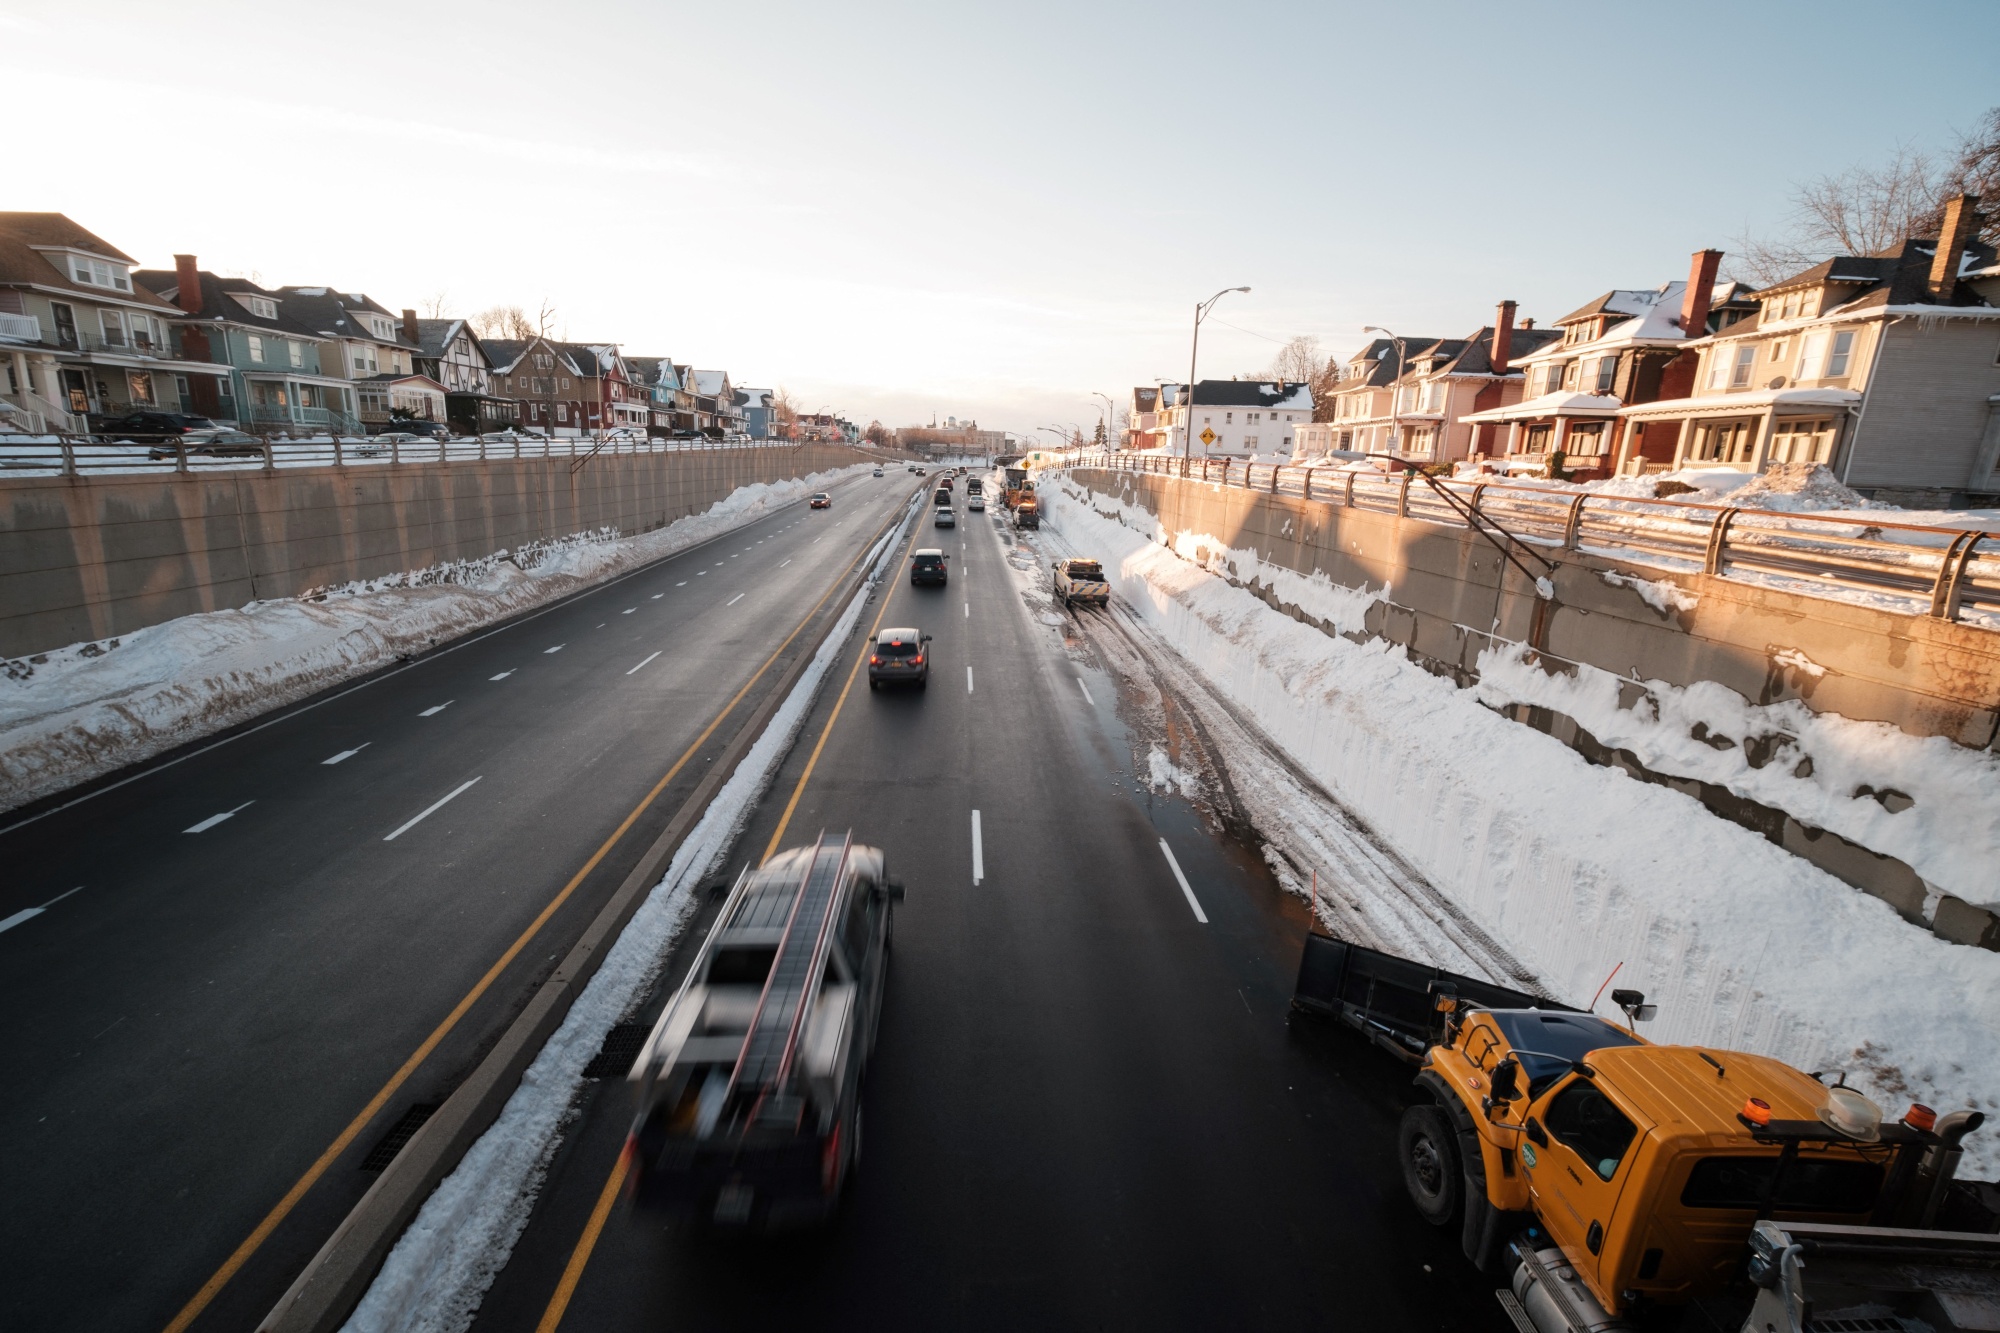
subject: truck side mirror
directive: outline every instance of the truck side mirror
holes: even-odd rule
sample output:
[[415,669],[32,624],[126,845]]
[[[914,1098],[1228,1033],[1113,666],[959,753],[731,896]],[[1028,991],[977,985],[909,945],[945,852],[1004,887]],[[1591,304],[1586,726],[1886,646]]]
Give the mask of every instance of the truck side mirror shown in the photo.
[[1489,1076],[1491,1100],[1498,1103],[1510,1102],[1519,1096],[1519,1064],[1512,1056],[1500,1060],[1494,1067]]
[[901,902],[906,898],[906,890],[904,884],[897,878],[888,878],[883,882],[882,889],[884,897],[891,901]]
[[1626,1014],[1629,1026],[1642,1021],[1649,1021],[1657,1015],[1657,1006],[1646,1004],[1644,994],[1640,991],[1628,989],[1617,989],[1612,992],[1612,1001]]

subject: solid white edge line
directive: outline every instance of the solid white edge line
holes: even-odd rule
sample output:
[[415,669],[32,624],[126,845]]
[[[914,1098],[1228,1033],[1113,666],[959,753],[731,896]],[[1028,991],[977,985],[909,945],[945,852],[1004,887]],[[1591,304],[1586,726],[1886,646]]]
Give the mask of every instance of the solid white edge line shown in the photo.
[[1094,699],[1091,695],[1084,680],[1078,676],[1077,682],[1087,702],[1090,706],[1094,707]]
[[972,857],[972,881],[974,886],[978,886],[983,878],[983,855],[980,811],[974,808],[971,812]]
[[725,606],[732,606],[737,602],[743,599],[745,593],[738,593],[727,602]]
[[1195,896],[1170,846],[1165,839],[1161,837],[1159,844],[1177,882],[1198,922],[1207,925],[1208,919]]
[[34,907],[25,909],[5,918],[0,920],[0,932],[4,932],[42,914],[47,909],[43,907]]
[[653,653],[634,667],[624,673],[628,676],[635,673],[660,655],[662,650]]
[[464,783],[385,837],[383,841],[392,841],[483,779],[482,775]]

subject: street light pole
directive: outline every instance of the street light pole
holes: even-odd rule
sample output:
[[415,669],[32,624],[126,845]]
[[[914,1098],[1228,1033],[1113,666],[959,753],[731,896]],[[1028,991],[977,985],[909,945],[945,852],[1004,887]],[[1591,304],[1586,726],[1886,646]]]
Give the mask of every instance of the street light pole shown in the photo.
[[1106,407],[1105,426],[1105,439],[1104,444],[1108,450],[1111,446],[1111,435],[1115,422],[1115,408],[1114,401],[1109,395],[1093,390],[1093,396],[1103,399]]
[[1399,434],[1399,414],[1400,390],[1397,386],[1406,369],[1406,353],[1404,340],[1387,329],[1376,326],[1364,326],[1364,332],[1379,332],[1390,338],[1397,350],[1396,376],[1391,385],[1392,398],[1391,405],[1391,434],[1390,441],[1392,448],[1400,443]]
[[1223,296],[1232,292],[1247,293],[1251,290],[1248,285],[1220,290],[1205,301],[1196,305],[1191,344],[1190,369],[1184,397],[1183,411],[1185,419],[1184,442],[1184,458],[1191,457],[1192,429],[1192,411],[1198,349],[1199,330],[1202,322],[1213,307]]

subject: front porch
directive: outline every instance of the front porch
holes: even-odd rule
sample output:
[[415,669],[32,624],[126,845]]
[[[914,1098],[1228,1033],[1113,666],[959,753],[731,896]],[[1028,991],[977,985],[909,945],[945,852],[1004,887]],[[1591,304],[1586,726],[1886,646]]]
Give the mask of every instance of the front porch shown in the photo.
[[1622,400],[1610,395],[1557,392],[1506,407],[1464,416],[1461,421],[1475,427],[1488,424],[1507,427],[1505,452],[1493,461],[1506,472],[1548,476],[1559,470],[1572,480],[1593,480],[1611,475],[1614,465],[1614,428]]
[[255,375],[245,373],[248,403],[237,414],[238,424],[245,430],[262,433],[355,435],[362,432],[362,424],[346,382],[323,377]]
[[[1668,400],[1625,409],[1630,438],[1623,453],[1675,468],[1694,466],[1760,473],[1773,463],[1834,464],[1861,396],[1858,391],[1842,389],[1785,389]],[[1666,434],[1674,442],[1670,463],[1662,459]]]

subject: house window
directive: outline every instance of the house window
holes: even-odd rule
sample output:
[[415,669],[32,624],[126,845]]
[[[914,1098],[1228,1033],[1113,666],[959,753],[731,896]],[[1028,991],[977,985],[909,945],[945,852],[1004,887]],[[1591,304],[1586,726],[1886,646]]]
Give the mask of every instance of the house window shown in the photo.
[[277,318],[277,305],[271,298],[242,293],[231,293],[231,295],[253,315],[260,318],[273,319]]
[[304,368],[303,343],[287,340],[287,347],[291,367],[297,369]]
[[1833,435],[1830,420],[1779,421],[1774,428],[1770,453],[1771,461],[1778,462],[1827,463],[1829,459]]
[[1599,359],[1597,363],[1597,375],[1595,392],[1600,395],[1610,394],[1614,388],[1617,360],[1616,356],[1607,356]]
[[1566,389],[1572,389],[1576,387],[1578,371],[1578,362],[1569,362],[1563,367],[1562,387]]
[[567,403],[558,403],[556,406],[556,420],[565,422],[568,420]]
[[75,349],[78,345],[78,339],[73,308],[68,304],[60,302],[51,302],[51,310],[58,346]]
[[1729,382],[1732,389],[1748,386],[1755,357],[1755,345],[1746,345],[1737,349]]
[[1781,317],[1785,319],[1793,318],[1796,314],[1798,309],[1798,298],[1796,294],[1787,295],[1783,303]]
[[77,284],[107,288],[115,291],[131,292],[131,284],[126,266],[77,256],[70,256],[70,276]]
[[130,391],[130,400],[134,406],[151,407],[155,405],[153,378],[150,373],[139,371],[128,371],[127,375]]
[[104,310],[99,312],[100,324],[104,345],[117,348],[126,346],[127,339],[122,314],[116,311]]
[[247,336],[249,358],[253,363],[261,364],[265,361],[264,344],[261,336],[252,334]]
[[1841,378],[1848,374],[1855,336],[1854,330],[1843,330],[1833,334],[1831,348],[1823,374],[1823,378]]
[[1229,424],[1233,423],[1233,412],[1225,412],[1225,424]]
[[1798,365],[1794,375],[1794,379],[1801,380],[1813,377],[1819,371],[1826,343],[1826,333],[1816,332],[1808,335],[1803,341]]
[[1770,359],[1774,364],[1784,361],[1788,345],[1788,339],[1780,338],[1770,344]]

